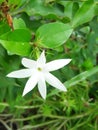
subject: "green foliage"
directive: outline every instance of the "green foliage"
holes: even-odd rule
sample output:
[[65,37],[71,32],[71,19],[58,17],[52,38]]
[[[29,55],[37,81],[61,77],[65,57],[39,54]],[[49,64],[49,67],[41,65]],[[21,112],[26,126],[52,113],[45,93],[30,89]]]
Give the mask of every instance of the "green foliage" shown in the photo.
[[96,73],[98,73],[98,66],[96,67],[93,68],[93,69],[83,72],[76,76],[71,79],[72,80],[67,81],[64,83],[66,87],[74,86],[75,85],[81,81],[85,80],[86,79],[90,76],[91,76]]
[[0,36],[0,42],[4,47],[8,51],[12,54],[16,54],[24,56],[29,55],[31,48],[30,42],[31,36],[30,32],[26,29],[15,29],[17,30],[12,31],[14,32],[10,31]]
[[43,0],[44,1],[40,0],[35,0],[31,1],[28,1],[28,2],[25,7],[24,11],[29,15],[31,16],[34,15],[46,16],[47,15],[55,15],[58,16],[56,15],[62,16],[63,14],[63,12],[59,9],[57,9],[59,8],[55,5],[52,6]]
[[48,48],[46,47],[53,49],[51,48],[55,48],[63,44],[67,41],[71,34],[73,30],[71,28],[68,24],[64,24],[59,22],[55,22],[55,23],[46,24],[40,27],[36,32],[36,39],[35,43],[39,45],[38,46],[44,47]]
[[72,21],[72,26],[75,27],[87,22],[91,20],[95,15],[95,7],[96,5],[93,0],[88,1],[84,2],[82,6],[78,9]]
[[[98,0],[75,0],[77,1],[70,0],[64,1],[66,0],[21,0],[13,1],[15,0],[10,0],[6,3],[9,9],[5,14],[2,10],[2,3],[5,0],[0,0],[0,130],[6,129],[9,130],[16,130],[14,129],[23,130],[40,130],[38,129],[47,130],[98,130]],[[28,58],[35,59],[44,48],[46,51],[47,62],[57,59],[67,58],[71,58],[73,60],[69,65],[58,71],[52,73],[61,80],[67,88],[69,90],[65,93],[55,89],[48,85],[47,86],[48,91],[47,94],[47,99],[43,100],[40,96],[36,88],[24,97],[22,97],[22,93],[27,79],[19,79],[7,78],[6,76],[9,72],[23,68],[21,65],[21,61],[22,57],[26,56]],[[6,15],[12,16],[13,22],[12,26],[8,24],[9,22]]]

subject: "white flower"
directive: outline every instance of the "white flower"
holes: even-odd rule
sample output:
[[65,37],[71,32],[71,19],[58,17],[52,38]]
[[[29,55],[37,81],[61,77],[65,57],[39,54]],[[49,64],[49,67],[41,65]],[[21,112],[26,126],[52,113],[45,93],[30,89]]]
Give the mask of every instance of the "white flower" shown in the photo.
[[16,71],[12,72],[7,75],[7,77],[19,78],[23,78],[30,77],[26,84],[23,92],[23,96],[32,90],[37,84],[38,82],[38,89],[42,97],[43,97],[45,100],[47,91],[46,89],[46,85],[45,81],[51,85],[52,86],[63,91],[66,91],[66,89],[64,85],[54,76],[50,73],[48,72],[53,71],[59,69],[63,67],[68,64],[71,60],[72,59],[62,59],[56,60],[46,63],[46,58],[44,53],[46,52],[43,51],[40,56],[37,60],[37,61],[32,60],[25,58],[22,59],[22,63],[26,68],[27,69],[23,69]]

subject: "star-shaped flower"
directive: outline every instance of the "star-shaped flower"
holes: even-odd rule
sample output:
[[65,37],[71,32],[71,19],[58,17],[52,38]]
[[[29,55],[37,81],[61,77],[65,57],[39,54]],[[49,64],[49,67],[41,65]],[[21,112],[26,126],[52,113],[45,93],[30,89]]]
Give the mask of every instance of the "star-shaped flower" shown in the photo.
[[62,59],[56,60],[46,63],[46,61],[45,52],[43,51],[40,56],[37,60],[37,61],[25,58],[22,59],[22,63],[26,68],[27,69],[23,69],[16,71],[14,71],[8,74],[7,77],[19,78],[23,78],[30,77],[26,84],[23,92],[23,96],[32,90],[37,84],[38,82],[38,89],[42,97],[43,97],[45,100],[47,91],[46,88],[46,84],[45,82],[49,83],[52,86],[63,91],[66,91],[66,89],[64,85],[54,76],[50,73],[50,72],[61,68],[68,64],[71,60],[72,59]]

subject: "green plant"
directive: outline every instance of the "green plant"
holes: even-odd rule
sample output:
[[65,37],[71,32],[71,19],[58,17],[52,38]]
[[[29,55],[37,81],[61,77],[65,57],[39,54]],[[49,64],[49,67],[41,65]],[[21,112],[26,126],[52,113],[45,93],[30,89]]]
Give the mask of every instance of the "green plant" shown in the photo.
[[[8,1],[0,0],[0,129],[15,130],[15,129],[22,130],[41,130],[39,129],[48,130],[98,130],[98,0],[75,0],[77,1],[67,0],[16,0],[18,1],[10,0]],[[58,59],[67,58],[73,59],[70,65],[58,71],[52,73],[57,76],[67,88],[69,92],[60,92],[57,90],[48,86],[48,93],[46,101],[42,99],[36,89],[35,89],[29,93],[24,97],[21,96],[27,79],[10,79],[5,76],[10,72],[22,68],[21,63],[21,58],[25,57],[30,58],[35,60],[42,51],[43,49],[46,50],[46,55],[47,61]],[[4,1],[8,9],[9,10],[4,11],[5,6],[2,5]],[[10,22],[8,16],[13,17]]]

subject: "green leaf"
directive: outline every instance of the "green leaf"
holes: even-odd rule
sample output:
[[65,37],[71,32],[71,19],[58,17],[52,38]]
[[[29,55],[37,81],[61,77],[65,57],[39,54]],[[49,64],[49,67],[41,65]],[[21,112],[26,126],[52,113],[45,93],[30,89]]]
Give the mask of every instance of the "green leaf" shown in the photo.
[[80,25],[90,21],[94,16],[95,14],[95,8],[94,10],[95,6],[95,2],[94,4],[93,0],[88,1],[90,0],[87,1],[85,2],[84,3],[77,12],[74,17],[72,21],[72,25],[74,28]]
[[0,42],[5,49],[11,54],[15,54],[23,56],[28,56],[29,55],[31,51],[31,47],[29,43],[30,42],[18,42],[12,41],[0,40]]
[[26,29],[26,26],[24,21],[22,20],[24,19],[18,18],[14,18],[13,21],[13,25],[14,29]]
[[0,36],[0,39],[10,41],[14,41],[25,42],[29,42],[31,38],[31,34],[29,30],[25,29],[16,29],[16,30],[8,32]]
[[64,5],[64,17],[65,17],[69,18],[69,22],[72,18],[72,14],[73,2],[71,1],[66,1],[62,0],[64,1],[59,1],[59,2],[63,7]]
[[4,34],[5,33],[9,32],[11,30],[8,24],[4,23],[5,22],[0,22],[0,36]]
[[0,42],[5,49],[8,49],[6,50],[12,54],[15,54],[23,56],[26,56],[30,54],[31,48],[30,41],[31,37],[31,33],[26,29],[18,29],[14,31],[11,31],[5,34],[0,36]]
[[79,8],[79,3],[78,2],[74,2],[73,4],[72,11],[72,16],[74,17]]
[[48,48],[55,48],[63,44],[67,41],[71,34],[73,30],[70,26],[69,24],[64,24],[60,22],[53,22],[55,23],[51,23],[43,25],[36,31],[36,39],[35,43],[39,45],[37,46],[40,46]]
[[30,0],[25,7],[25,9],[24,9],[27,14],[31,16],[34,15],[38,15],[45,16],[51,14],[62,16],[64,15],[61,10],[60,10],[55,6],[50,6],[46,4],[46,6],[44,2],[45,1],[39,0]]
[[83,72],[80,74],[74,77],[68,81],[67,81],[63,84],[67,87],[69,87],[73,86],[86,79],[90,76],[94,75],[94,74],[98,73],[98,66],[95,67],[87,71]]

